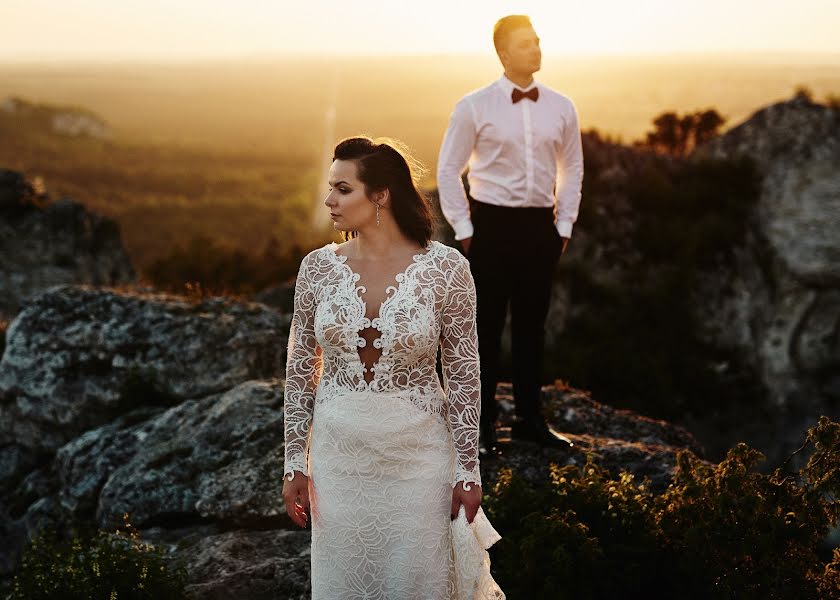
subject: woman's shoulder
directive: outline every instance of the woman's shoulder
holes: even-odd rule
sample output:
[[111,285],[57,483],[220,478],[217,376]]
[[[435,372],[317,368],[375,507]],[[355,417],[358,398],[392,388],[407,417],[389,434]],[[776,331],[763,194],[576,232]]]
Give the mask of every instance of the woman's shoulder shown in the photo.
[[336,258],[335,249],[339,244],[331,242],[310,251],[301,259],[299,270],[299,277],[302,276],[308,280],[312,280],[319,279],[319,273],[325,273],[331,264],[331,256]]
[[430,252],[441,261],[448,263],[449,266],[462,265],[468,265],[468,260],[460,251],[453,247],[436,240],[430,241]]
[[302,259],[301,264],[312,264],[319,263],[327,259],[332,255],[336,255],[335,251],[340,245],[334,242],[330,242],[320,247],[314,249],[308,252]]

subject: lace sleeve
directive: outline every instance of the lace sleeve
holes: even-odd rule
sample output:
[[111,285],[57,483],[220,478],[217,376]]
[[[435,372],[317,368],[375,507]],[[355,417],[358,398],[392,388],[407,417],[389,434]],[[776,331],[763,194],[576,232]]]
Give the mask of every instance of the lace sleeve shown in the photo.
[[481,484],[478,454],[478,441],[480,410],[480,376],[476,321],[476,298],[474,281],[467,260],[459,254],[450,274],[441,319],[441,360],[444,382],[444,388],[448,401],[448,420],[457,456],[457,463],[453,487],[461,480],[466,490],[471,489],[469,483]]
[[285,445],[284,476],[290,481],[295,470],[307,474],[307,450],[309,429],[311,424],[315,393],[322,371],[321,349],[317,345],[314,332],[315,292],[312,274],[312,254],[302,260],[295,286],[294,307],[289,336],[286,369],[286,378],[284,400],[284,423]]

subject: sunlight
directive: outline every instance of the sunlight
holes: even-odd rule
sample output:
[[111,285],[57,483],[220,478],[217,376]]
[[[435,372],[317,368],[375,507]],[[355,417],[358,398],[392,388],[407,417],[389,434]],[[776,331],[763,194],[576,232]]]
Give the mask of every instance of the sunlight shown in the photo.
[[202,58],[251,58],[260,56],[327,55],[485,54],[493,52],[491,33],[495,20],[507,14],[529,14],[543,39],[544,54],[562,56],[778,51],[840,53],[840,41],[834,30],[840,16],[840,4],[833,0],[801,0],[793,11],[791,3],[780,0],[707,0],[702,3],[686,0],[648,0],[632,3],[621,0],[593,0],[575,3],[538,0],[426,0],[421,2],[310,0],[304,3],[256,0],[184,0],[175,4],[158,0],[113,2],[88,0],[80,5],[53,0],[4,0],[4,31],[0,39],[0,55],[5,61],[44,58],[114,60],[126,58],[176,60]]

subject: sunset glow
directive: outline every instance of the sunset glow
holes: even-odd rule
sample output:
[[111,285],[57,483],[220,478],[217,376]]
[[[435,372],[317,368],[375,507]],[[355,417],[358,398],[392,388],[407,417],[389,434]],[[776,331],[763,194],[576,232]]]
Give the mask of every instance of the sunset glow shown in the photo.
[[840,53],[840,39],[835,34],[840,18],[840,3],[833,0],[803,0],[797,3],[778,0],[705,0],[645,0],[631,3],[620,0],[592,0],[586,3],[492,0],[456,2],[435,0],[413,3],[373,0],[354,2],[313,0],[303,3],[272,0],[183,0],[177,3],[158,0],[115,2],[88,0],[69,3],[56,0],[5,0],[0,28],[0,61],[40,59],[138,59],[171,60],[229,57],[233,58],[306,54],[475,54],[492,52],[491,25],[503,14],[522,13],[530,14],[548,55],[582,56],[587,55],[758,52]]

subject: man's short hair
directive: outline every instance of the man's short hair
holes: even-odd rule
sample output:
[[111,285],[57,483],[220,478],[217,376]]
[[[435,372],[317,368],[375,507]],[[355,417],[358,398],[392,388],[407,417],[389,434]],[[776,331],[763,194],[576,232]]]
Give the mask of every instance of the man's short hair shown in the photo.
[[533,27],[529,17],[526,15],[509,15],[499,19],[494,25],[493,34],[493,40],[497,55],[505,44],[510,33],[516,29],[526,27]]

